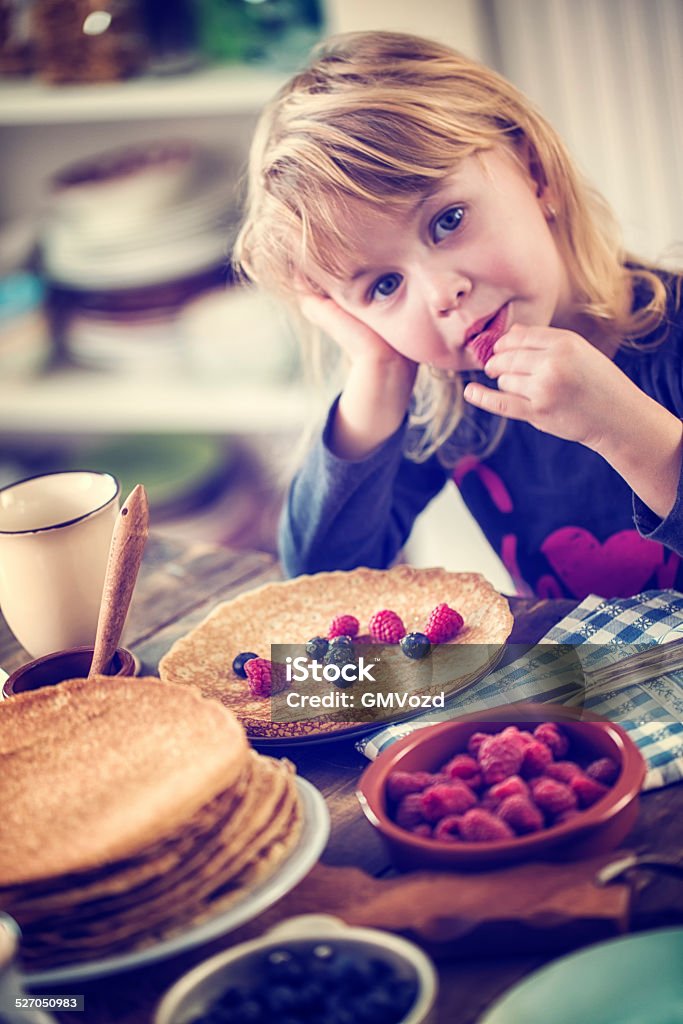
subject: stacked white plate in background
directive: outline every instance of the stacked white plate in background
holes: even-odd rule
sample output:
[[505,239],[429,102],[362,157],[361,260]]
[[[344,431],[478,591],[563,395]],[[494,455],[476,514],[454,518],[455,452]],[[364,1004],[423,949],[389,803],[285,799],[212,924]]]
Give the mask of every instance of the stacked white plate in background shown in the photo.
[[192,142],[163,140],[107,152],[64,168],[53,178],[40,240],[44,273],[51,286],[61,344],[65,353],[78,364],[110,370],[176,369],[182,360],[177,316],[185,304],[207,290],[225,285],[230,279],[228,263],[235,220],[233,183],[223,160],[213,152]]

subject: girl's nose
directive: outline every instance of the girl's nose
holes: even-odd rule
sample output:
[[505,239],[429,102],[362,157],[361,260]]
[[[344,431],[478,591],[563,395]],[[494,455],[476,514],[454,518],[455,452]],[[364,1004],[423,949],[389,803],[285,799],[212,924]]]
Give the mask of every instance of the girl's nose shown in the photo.
[[431,310],[437,317],[446,318],[453,312],[459,309],[463,301],[471,291],[472,285],[468,278],[455,271],[443,271],[438,273],[432,272],[429,276],[425,276],[425,290]]

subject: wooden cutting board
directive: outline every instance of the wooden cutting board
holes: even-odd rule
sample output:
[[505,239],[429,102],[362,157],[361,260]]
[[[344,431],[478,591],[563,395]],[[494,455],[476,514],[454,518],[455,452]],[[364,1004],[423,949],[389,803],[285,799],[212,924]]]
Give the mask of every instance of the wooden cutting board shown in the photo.
[[598,869],[615,858],[613,853],[589,860],[569,863],[527,863],[478,874],[424,871],[377,879],[354,867],[333,867],[319,863],[294,890],[257,918],[231,936],[231,945],[254,936],[290,916],[306,913],[330,913],[356,926],[377,927],[408,936],[438,955],[439,951],[457,955],[561,951],[627,931],[632,888],[624,882],[601,887],[593,881]]

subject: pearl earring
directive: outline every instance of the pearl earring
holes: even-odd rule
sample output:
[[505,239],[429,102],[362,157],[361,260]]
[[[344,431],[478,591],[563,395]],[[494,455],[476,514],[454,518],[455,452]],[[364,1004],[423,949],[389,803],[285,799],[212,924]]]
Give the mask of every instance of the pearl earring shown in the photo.
[[550,202],[544,202],[544,211],[546,215],[546,219],[550,221],[554,221],[557,216],[557,211],[554,205]]

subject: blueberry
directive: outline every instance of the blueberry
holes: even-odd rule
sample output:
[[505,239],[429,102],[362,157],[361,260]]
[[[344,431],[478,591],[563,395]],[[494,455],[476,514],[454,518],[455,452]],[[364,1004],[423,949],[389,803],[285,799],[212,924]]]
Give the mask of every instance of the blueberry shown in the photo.
[[[220,1016],[214,1014],[217,1008],[213,1008],[211,1015],[208,1019],[212,1024],[255,1024],[262,1024],[269,1019],[265,1013],[260,1001],[254,998],[249,998],[233,1009],[225,1007],[226,1013],[221,1012]],[[196,1020],[193,1024],[199,1024]]]
[[308,1012],[320,1010],[324,1006],[326,993],[325,988],[320,982],[310,981],[301,986],[297,992],[298,1003],[296,1008],[308,1010]]
[[[335,647],[330,647],[327,654],[324,659],[324,666],[337,666],[340,670],[349,665],[356,666],[356,661],[354,652],[352,648],[345,645],[340,645]],[[348,679],[340,674],[339,677],[330,681],[336,686],[340,688],[346,688],[352,685],[354,678]]]
[[333,946],[321,943],[312,949],[310,957],[310,962],[307,967],[311,977],[326,982],[331,976],[337,956],[337,953]]
[[270,981],[286,984],[295,984],[303,978],[305,973],[302,965],[298,958],[292,951],[282,947],[270,951],[265,958],[265,964],[267,976]]
[[373,979],[379,983],[386,982],[389,978],[393,979],[395,974],[394,970],[390,963],[385,960],[374,958],[367,963],[372,973]]
[[350,998],[349,1005],[353,1012],[355,1024],[376,1024],[376,1019],[374,1009],[368,1005],[368,997],[366,993]]
[[226,1004],[221,1003],[213,1007],[210,1019],[211,1024],[232,1024],[236,1021],[242,1021],[241,1010],[245,1004],[241,1002],[232,1007]]
[[268,1009],[271,1013],[282,1014],[287,1014],[297,1007],[298,1003],[298,997],[295,989],[289,985],[283,984],[278,984],[268,989],[265,994],[265,999]]
[[232,664],[232,668],[235,674],[244,679],[248,678],[247,677],[245,666],[247,662],[258,657],[258,655],[252,652],[242,652],[235,657]]
[[265,1019],[260,1002],[253,998],[244,1002],[238,1011],[239,1017],[233,1019],[238,1019],[241,1024],[258,1024]]
[[425,634],[418,632],[413,632],[405,635],[399,642],[400,647],[404,655],[415,660],[419,660],[425,657],[430,651],[430,642],[428,638]]
[[249,994],[235,987],[231,987],[223,992],[220,996],[218,1002],[213,1005],[210,1019],[212,1024],[226,1024],[235,1020],[245,1002],[249,1002]]
[[337,955],[336,951],[333,946],[322,943],[313,948],[312,952],[313,962],[330,963]]
[[306,652],[309,658],[316,661],[321,661],[327,653],[329,644],[327,639],[323,637],[317,636],[307,642],[306,647]]
[[336,962],[334,973],[335,979],[343,988],[356,993],[367,991],[372,985],[372,971],[365,962],[359,962],[349,955],[340,955]]
[[340,1002],[336,1001],[332,1002],[329,1009],[330,1020],[336,1024],[356,1024],[356,1019],[352,1010],[346,1004],[347,1000],[342,996]]
[[351,636],[345,635],[340,635],[332,638],[329,642],[329,648],[344,647],[349,648],[353,648],[353,640]]
[[372,1021],[385,1021],[396,1020],[396,1008],[393,995],[389,987],[385,986],[380,986],[375,988],[366,995],[363,1001],[363,1005],[364,1012],[368,1015],[368,1019]]
[[324,665],[334,665],[343,666],[347,664],[355,664],[355,657],[352,649],[344,645],[331,646],[325,656],[324,661]]
[[402,979],[395,982],[393,989],[393,996],[395,1005],[399,1013],[399,1019],[403,1018],[414,1004],[417,998],[418,992],[418,988],[417,984],[414,980]]

